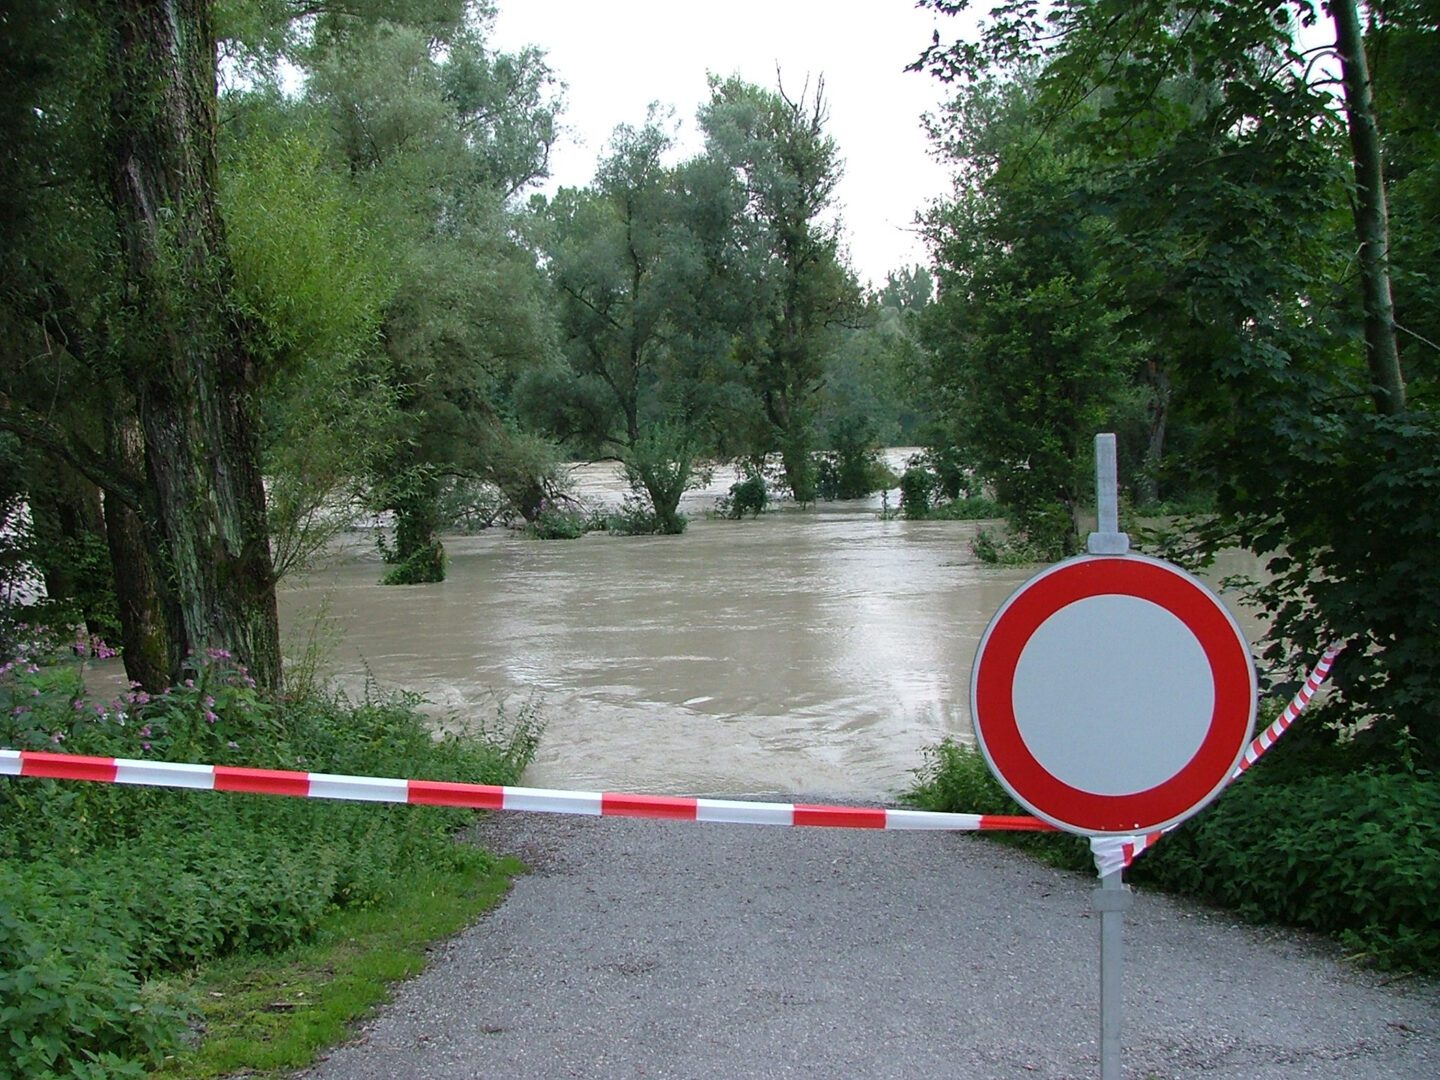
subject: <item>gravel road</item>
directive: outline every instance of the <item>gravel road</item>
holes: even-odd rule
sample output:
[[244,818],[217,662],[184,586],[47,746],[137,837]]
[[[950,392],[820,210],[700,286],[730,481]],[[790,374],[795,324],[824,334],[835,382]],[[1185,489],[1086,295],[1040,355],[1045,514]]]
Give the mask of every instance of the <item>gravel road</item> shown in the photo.
[[[1094,880],[1056,871],[975,836],[715,825],[513,814],[491,816],[476,829],[484,845],[522,857],[533,869],[496,911],[436,950],[427,972],[397,990],[396,1001],[304,1077],[313,1080],[640,1078],[1097,1078],[1098,917],[1090,912]],[[1394,980],[1347,965],[1332,944],[1291,933],[1242,925],[1226,915],[1141,890],[1126,920],[1126,1078],[1433,1080],[1440,1077],[1440,986],[1414,979]]]

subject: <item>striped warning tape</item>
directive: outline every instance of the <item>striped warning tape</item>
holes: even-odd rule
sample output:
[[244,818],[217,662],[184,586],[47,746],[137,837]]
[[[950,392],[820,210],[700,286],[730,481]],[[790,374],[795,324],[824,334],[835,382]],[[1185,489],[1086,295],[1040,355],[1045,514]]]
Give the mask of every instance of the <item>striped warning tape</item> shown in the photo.
[[482,809],[646,818],[717,823],[901,830],[996,831],[1054,831],[1050,824],[1028,816],[990,815],[614,793],[582,792],[421,780],[397,779],[11,750],[0,750],[0,776],[34,777],[358,801],[418,804]]
[[[1252,766],[1285,732],[1305,709],[1328,676],[1332,666],[1343,646],[1337,643],[1327,648],[1300,689],[1279,717],[1251,742],[1230,778],[1231,783]],[[1101,877],[1131,865],[1136,857],[1156,843],[1179,824],[1169,829],[1140,836],[1128,837],[1106,836],[1092,838],[1090,845]]]

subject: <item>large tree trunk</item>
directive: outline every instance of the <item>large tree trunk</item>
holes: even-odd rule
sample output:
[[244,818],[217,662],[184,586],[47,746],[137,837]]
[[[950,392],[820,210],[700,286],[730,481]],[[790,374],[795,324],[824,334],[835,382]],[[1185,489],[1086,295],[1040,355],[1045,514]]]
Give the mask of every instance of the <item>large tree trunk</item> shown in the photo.
[[[105,525],[121,632],[121,653],[128,678],[154,693],[163,690],[178,672],[184,655],[178,649],[173,656],[170,642],[183,631],[178,608],[164,586],[164,577],[156,572],[155,560],[162,547],[158,537],[148,528],[139,513],[118,498],[107,493],[104,506]],[[143,437],[134,413],[126,408],[107,417],[107,443],[112,458],[129,474],[143,476]]]
[[1399,357],[1388,259],[1389,251],[1388,207],[1384,185],[1380,139],[1362,30],[1355,0],[1329,0],[1328,4],[1337,33],[1337,49],[1341,59],[1348,128],[1354,162],[1356,189],[1354,208],[1354,223],[1359,247],[1358,256],[1364,308],[1365,350],[1376,407],[1383,415],[1397,415],[1405,410],[1405,387]]
[[278,622],[256,430],[257,371],[243,323],[230,303],[231,271],[215,197],[216,56],[210,4],[201,0],[113,0],[100,6],[116,65],[109,120],[111,191],[120,229],[127,288],[123,347],[145,443],[146,472],[167,575],[177,604],[181,635],[171,643],[172,658],[224,649],[249,665],[259,685],[274,690],[281,684]]

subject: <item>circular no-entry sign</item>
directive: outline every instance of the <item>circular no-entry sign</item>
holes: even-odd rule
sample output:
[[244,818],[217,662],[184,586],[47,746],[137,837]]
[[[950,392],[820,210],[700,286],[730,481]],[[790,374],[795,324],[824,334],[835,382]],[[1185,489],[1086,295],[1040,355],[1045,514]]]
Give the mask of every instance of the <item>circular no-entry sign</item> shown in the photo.
[[1200,581],[1171,564],[1130,554],[1115,557],[1079,557],[1047,569],[1023,585],[995,614],[980,642],[971,682],[972,717],[979,746],[996,777],[1029,811],[1067,831],[1087,835],[1144,833],[1164,828],[1195,813],[1222,790],[1251,738],[1257,685],[1249,645],[1226,608]]

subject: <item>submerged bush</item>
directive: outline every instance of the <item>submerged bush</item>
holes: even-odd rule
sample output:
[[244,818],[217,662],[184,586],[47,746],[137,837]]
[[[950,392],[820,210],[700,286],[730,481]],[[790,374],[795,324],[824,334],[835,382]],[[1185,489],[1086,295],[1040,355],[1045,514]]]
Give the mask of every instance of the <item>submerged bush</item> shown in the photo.
[[742,520],[747,513],[756,518],[767,509],[770,501],[768,485],[762,469],[752,464],[745,468],[743,477],[730,486],[728,495],[717,499],[715,508],[718,515],[734,520]]
[[525,528],[527,534],[541,540],[568,540],[582,537],[591,527],[589,517],[582,509],[542,499],[537,515]]
[[[462,810],[28,779],[0,780],[0,1009],[8,1034],[0,1043],[0,1077],[141,1075],[184,1032],[185,1012],[165,990],[165,976],[230,953],[279,950],[310,939],[328,909],[384,902],[420,868],[478,866],[489,856],[453,841],[452,831],[473,816]],[[199,662],[196,677],[158,696],[134,689],[116,702],[96,702],[82,695],[77,665],[24,662],[0,672],[0,743],[109,756],[244,764],[270,768],[502,784],[515,782],[533,750],[540,726],[532,706],[482,736],[434,739],[412,695],[372,696],[357,704],[335,695],[276,705],[258,695],[247,675],[220,653]]]

